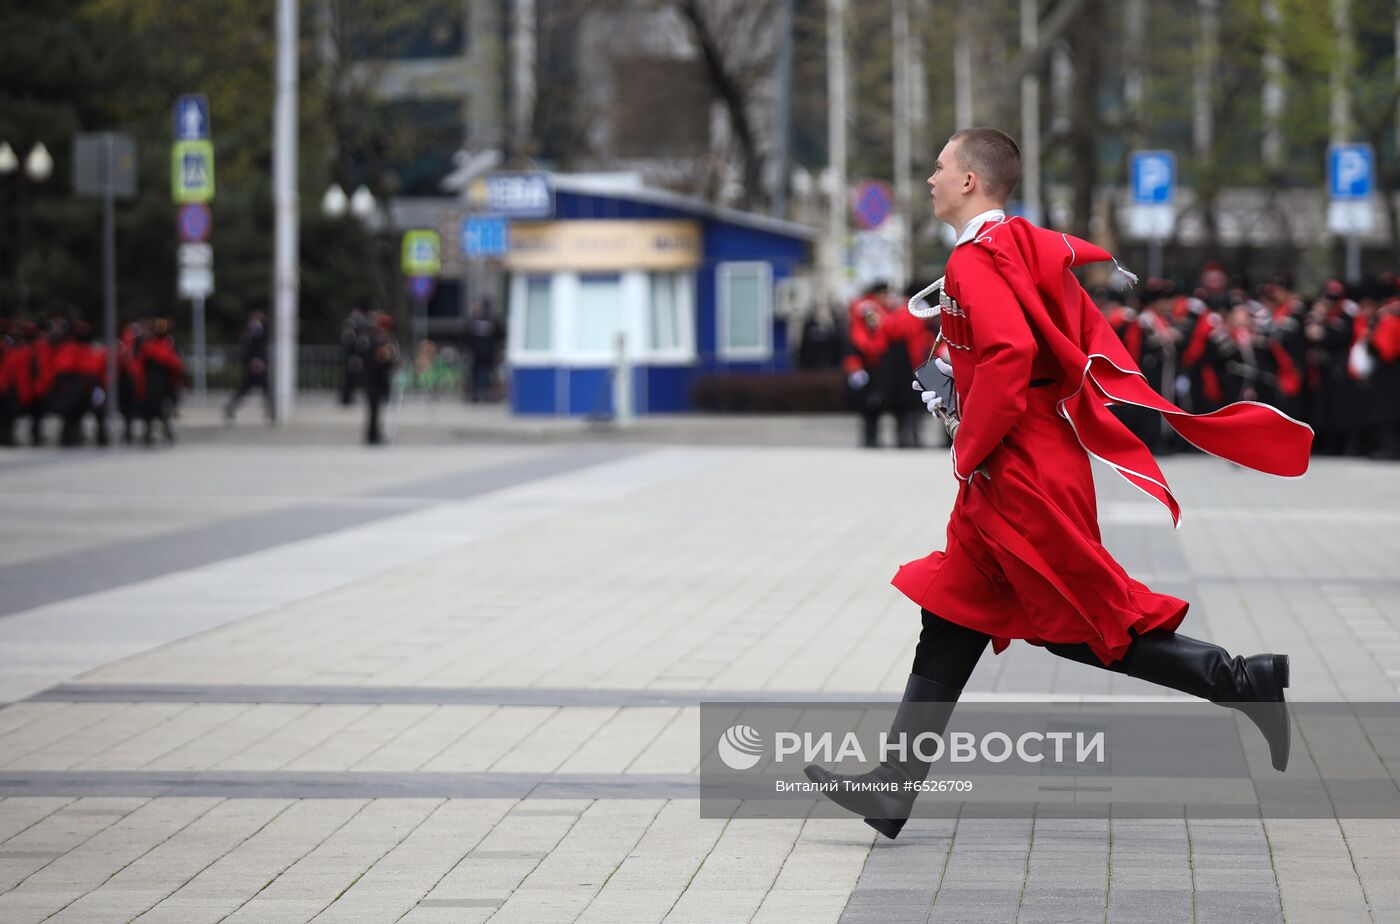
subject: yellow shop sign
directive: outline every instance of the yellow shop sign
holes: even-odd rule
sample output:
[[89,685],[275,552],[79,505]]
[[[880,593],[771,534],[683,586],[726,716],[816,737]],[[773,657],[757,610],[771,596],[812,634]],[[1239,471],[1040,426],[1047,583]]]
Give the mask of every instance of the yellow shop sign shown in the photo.
[[698,223],[689,221],[576,220],[535,223],[511,222],[505,265],[511,270],[546,272],[562,270],[600,271],[693,269],[701,263],[701,231]]

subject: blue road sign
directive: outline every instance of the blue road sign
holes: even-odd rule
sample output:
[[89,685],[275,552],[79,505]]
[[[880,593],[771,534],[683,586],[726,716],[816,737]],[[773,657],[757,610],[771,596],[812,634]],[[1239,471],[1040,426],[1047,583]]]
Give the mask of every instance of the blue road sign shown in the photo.
[[1357,200],[1370,198],[1374,188],[1375,165],[1374,153],[1369,144],[1340,144],[1328,146],[1328,183],[1330,199],[1339,200]]
[[866,180],[859,185],[856,191],[855,216],[864,229],[872,230],[877,228],[885,222],[893,212],[893,194],[888,184],[875,180]]
[[209,106],[207,98],[204,94],[187,94],[178,98],[173,109],[174,141],[193,141],[208,140],[210,136]]
[[212,226],[212,217],[209,207],[202,203],[189,203],[181,206],[178,213],[177,225],[180,241],[186,243],[201,243],[208,240]]
[[1170,151],[1136,151],[1131,155],[1130,168],[1134,205],[1164,205],[1172,202],[1176,183],[1175,156]]
[[463,255],[469,258],[478,259],[502,257],[507,253],[508,229],[507,219],[496,217],[472,217],[462,222],[461,244]]
[[430,276],[411,276],[409,280],[409,292],[415,300],[425,302],[430,299],[436,288],[436,277]]

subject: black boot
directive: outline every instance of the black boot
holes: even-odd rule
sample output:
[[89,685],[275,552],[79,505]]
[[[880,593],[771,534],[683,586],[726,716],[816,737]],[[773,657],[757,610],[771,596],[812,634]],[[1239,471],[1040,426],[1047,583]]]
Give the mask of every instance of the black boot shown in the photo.
[[[853,776],[832,773],[816,765],[810,765],[803,770],[809,781],[831,787],[822,793],[842,807],[864,817],[866,823],[888,838],[896,838],[909,816],[918,793],[904,788],[905,782],[922,783],[927,777],[931,764],[918,758],[914,752],[914,737],[929,732],[942,736],[961,690],[940,683],[912,673],[887,738],[892,747],[898,746],[901,734],[906,749],[904,759],[884,762],[867,773]],[[895,791],[868,790],[864,787],[890,785]],[[921,747],[926,753],[932,746],[926,744]]]
[[1156,630],[1135,637],[1124,658],[1106,667],[1086,644],[1070,645],[1046,644],[1046,648],[1059,656],[1141,679],[1240,710],[1255,723],[1269,743],[1272,766],[1282,772],[1288,764],[1291,741],[1291,726],[1284,690],[1290,684],[1288,655],[1274,654],[1232,657],[1220,646],[1167,631]]

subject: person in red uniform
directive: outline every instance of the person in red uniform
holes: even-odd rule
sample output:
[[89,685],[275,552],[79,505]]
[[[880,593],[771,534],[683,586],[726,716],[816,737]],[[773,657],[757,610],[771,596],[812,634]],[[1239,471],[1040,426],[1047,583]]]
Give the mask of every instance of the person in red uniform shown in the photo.
[[852,401],[861,417],[861,437],[864,448],[875,448],[879,446],[878,433],[880,416],[887,411],[887,395],[891,390],[883,372],[884,359],[890,350],[890,337],[886,327],[888,283],[876,283],[848,305],[848,334],[849,350],[843,362]]
[[1271,403],[1293,417],[1304,419],[1307,413],[1305,392],[1306,350],[1303,328],[1306,309],[1303,303],[1290,288],[1291,280],[1282,274],[1264,288],[1263,297],[1270,314],[1268,337],[1269,356],[1274,376]]
[[[952,135],[929,178],[935,217],[960,230],[941,292],[942,338],[949,344],[958,415],[952,422],[952,471],[959,484],[944,549],[902,566],[891,583],[922,608],[923,630],[890,741],[943,730],[949,714],[988,643],[999,653],[1019,638],[1064,656],[1240,709],[1266,734],[1275,768],[1285,768],[1291,743],[1284,689],[1289,683],[1287,655],[1232,656],[1218,646],[1177,633],[1189,604],[1132,579],[1101,544],[1089,456],[1095,456],[1166,507],[1177,524],[1181,511],[1150,451],[1107,409],[1110,403],[1131,403],[1161,412],[1175,430],[1204,450],[1261,472],[1297,477],[1308,468],[1311,428],[1263,404],[1235,404],[1200,417],[1188,414],[1151,389],[1070,268],[1113,258],[1091,243],[1005,216],[1002,206],[1020,179],[1020,152],[1012,138],[996,129],[968,129]],[[903,760],[885,762],[861,777],[842,777],[813,764],[805,772],[824,794],[890,838],[898,836],[918,791],[904,782],[923,779],[931,766],[911,750]],[[943,399],[932,390],[923,396],[933,410]]]
[[50,393],[53,387],[54,375],[53,356],[64,335],[64,327],[58,319],[52,319],[45,325],[34,324],[30,329],[29,378],[31,385],[31,397],[28,408],[30,419],[30,441],[32,446],[38,447],[45,444],[44,419],[49,412]]
[[148,447],[155,442],[155,424],[159,422],[166,443],[174,444],[175,438],[171,418],[181,388],[190,384],[183,363],[176,350],[170,323],[165,317],[152,321],[150,335],[143,339],[136,357],[141,369],[141,393],[138,399],[138,407],[144,423],[143,441]]
[[1375,404],[1377,436],[1378,444],[1371,457],[1386,460],[1400,460],[1400,295],[1391,280],[1386,300],[1378,311],[1374,328],[1369,338],[1368,347],[1376,360],[1371,382]]
[[140,415],[140,403],[145,393],[145,375],[139,357],[148,333],[145,327],[145,320],[141,319],[126,325],[118,339],[118,383],[117,410],[122,419],[122,443],[128,444],[132,443],[134,422]]
[[60,446],[74,447],[83,445],[83,420],[90,413],[95,418],[96,436],[98,446],[108,445],[105,409],[105,393],[106,349],[94,343],[91,326],[84,320],[73,321],[67,334],[54,351],[52,358],[52,385],[50,393],[51,409],[60,416],[62,422]]
[[868,448],[878,447],[879,418],[886,413],[894,415],[897,447],[916,448],[920,445],[920,428],[923,410],[916,396],[911,395],[906,385],[914,369],[927,359],[932,339],[924,320],[911,315],[903,302],[891,303],[889,284],[878,281],[850,304],[848,337],[851,348],[843,364],[853,400],[862,417],[862,444]]
[[32,370],[32,345],[22,322],[16,321],[7,326],[0,337],[0,446],[11,447],[18,445],[14,429],[15,423],[27,410],[32,400],[33,381]]

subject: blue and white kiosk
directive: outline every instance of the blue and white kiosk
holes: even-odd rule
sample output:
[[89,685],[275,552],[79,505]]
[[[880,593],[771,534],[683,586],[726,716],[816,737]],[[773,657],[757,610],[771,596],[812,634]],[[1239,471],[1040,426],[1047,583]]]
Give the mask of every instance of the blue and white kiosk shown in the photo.
[[504,265],[509,273],[508,362],[512,411],[517,414],[576,416],[613,413],[611,372],[619,360],[619,335],[630,371],[633,411],[638,414],[688,411],[691,382],[697,374],[717,371],[782,372],[790,368],[786,320],[775,316],[775,287],[805,265],[815,232],[797,224],[733,210],[644,186],[626,175],[574,176],[553,174],[554,215],[550,221],[510,221]]

